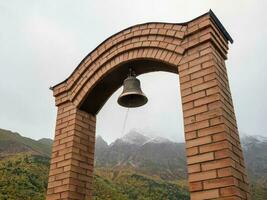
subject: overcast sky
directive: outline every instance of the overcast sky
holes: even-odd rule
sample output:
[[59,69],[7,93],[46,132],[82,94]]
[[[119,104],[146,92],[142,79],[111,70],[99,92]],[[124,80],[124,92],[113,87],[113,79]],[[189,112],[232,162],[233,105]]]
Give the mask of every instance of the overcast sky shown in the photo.
[[[136,24],[153,21],[178,23],[190,20],[212,9],[235,41],[230,47],[227,64],[229,78],[240,134],[259,135],[267,136],[267,94],[266,90],[267,82],[267,57],[266,53],[267,41],[267,14],[266,10],[267,4],[265,0],[204,0],[200,1],[192,0],[137,0],[133,1],[129,0],[83,0],[76,1],[58,0],[23,0],[0,0],[0,128],[16,131],[25,136],[37,139],[45,137],[53,138],[56,114],[56,108],[50,87],[66,79],[84,57],[106,38],[123,29]],[[124,133],[122,131],[126,109],[119,107],[116,102],[119,90],[112,96],[97,116],[97,134],[101,135],[109,142],[121,136],[130,130],[135,129],[148,135],[165,137],[177,141],[183,141],[183,124],[178,80],[178,76],[174,74],[157,72],[140,76],[143,88],[149,99],[149,103],[142,108],[130,110]]]

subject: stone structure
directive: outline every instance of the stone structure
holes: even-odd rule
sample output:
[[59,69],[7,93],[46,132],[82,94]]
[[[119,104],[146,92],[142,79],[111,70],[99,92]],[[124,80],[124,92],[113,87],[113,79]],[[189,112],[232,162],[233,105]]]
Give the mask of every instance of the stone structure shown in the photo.
[[106,101],[114,91],[120,87],[127,74],[130,65],[138,75],[154,71],[165,71],[179,74],[185,133],[188,170],[188,177],[191,200],[213,199],[230,200],[242,200],[249,199],[248,183],[230,90],[225,63],[227,57],[228,43],[233,41],[229,35],[212,11],[209,12],[189,22],[177,24],[169,23],[149,23],[137,25],[123,30],[107,39],[86,57],[66,80],[52,88],[58,109],[55,136],[53,147],[47,194],[47,200],[68,199],[92,200],[92,179],[93,175],[96,115]]

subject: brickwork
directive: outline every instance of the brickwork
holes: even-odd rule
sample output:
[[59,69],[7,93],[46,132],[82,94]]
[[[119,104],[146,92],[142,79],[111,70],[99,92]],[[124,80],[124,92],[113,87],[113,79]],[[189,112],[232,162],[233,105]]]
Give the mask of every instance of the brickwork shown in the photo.
[[186,144],[187,159],[189,178],[188,178],[191,195],[191,200],[208,199],[249,199],[248,186],[243,157],[234,112],[224,60],[224,59],[212,43],[205,43],[195,48],[191,49],[183,58],[180,62],[187,61],[178,67],[180,78],[180,85],[182,98]]
[[95,117],[83,111],[78,110],[72,103],[67,103],[58,107],[58,111],[55,137],[52,150],[52,156],[49,177],[47,195],[47,200],[64,199],[91,199],[92,193],[92,176],[94,160],[95,129]]
[[[225,63],[227,56],[228,45],[229,39],[214,16],[209,12],[187,23],[178,24],[158,23],[151,23],[134,26],[124,30],[107,39],[85,58],[67,80],[53,87],[54,94],[58,108],[58,112],[55,137],[53,148],[47,195],[47,200],[60,199],[92,199],[92,178],[94,158],[95,126],[95,114],[81,109],[86,99],[94,87],[117,67],[124,67],[126,63],[133,62],[137,60],[151,60],[164,64],[165,68],[161,70],[179,73],[184,121],[188,170],[188,178],[191,200],[211,199],[238,200],[245,200],[250,199],[246,172],[238,132]],[[149,72],[150,69],[144,69],[141,73]]]

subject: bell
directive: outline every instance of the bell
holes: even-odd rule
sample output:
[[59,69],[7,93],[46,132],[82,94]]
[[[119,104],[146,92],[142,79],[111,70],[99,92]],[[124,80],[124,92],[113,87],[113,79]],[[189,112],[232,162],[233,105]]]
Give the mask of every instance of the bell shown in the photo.
[[143,93],[141,89],[140,82],[135,76],[135,75],[130,68],[130,73],[123,83],[123,91],[121,95],[119,97],[117,101],[118,103],[119,104],[124,107],[138,107],[142,106],[147,103],[148,100],[144,93]]

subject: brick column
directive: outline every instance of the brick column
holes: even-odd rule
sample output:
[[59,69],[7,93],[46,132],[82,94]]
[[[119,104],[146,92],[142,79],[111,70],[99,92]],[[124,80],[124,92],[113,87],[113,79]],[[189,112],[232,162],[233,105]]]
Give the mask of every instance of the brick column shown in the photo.
[[95,135],[95,123],[96,125],[95,117],[78,109],[70,103],[66,103],[62,105],[59,105],[58,110],[55,137],[52,150],[52,156],[49,177],[47,195],[47,200],[80,199],[78,200],[92,199],[92,187],[93,173],[94,157]]
[[240,144],[235,116],[227,75],[223,54],[219,53],[212,42],[207,42],[187,51],[180,63],[179,69],[180,83],[183,110],[188,170],[188,177],[191,196],[191,200],[214,199],[234,200],[249,199],[247,178],[244,163],[242,151]]

